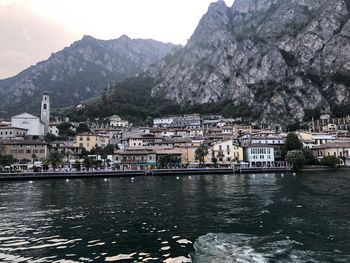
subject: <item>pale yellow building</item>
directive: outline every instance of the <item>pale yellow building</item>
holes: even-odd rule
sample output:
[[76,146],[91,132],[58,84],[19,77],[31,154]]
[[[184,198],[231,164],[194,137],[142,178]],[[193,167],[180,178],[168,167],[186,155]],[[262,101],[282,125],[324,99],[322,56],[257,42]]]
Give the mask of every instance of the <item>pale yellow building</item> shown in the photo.
[[110,144],[110,139],[108,135],[103,134],[83,133],[84,134],[79,134],[75,136],[74,146],[77,147],[82,147],[89,151],[94,148],[99,147],[103,148]]
[[329,143],[313,147],[312,150],[315,156],[320,159],[326,156],[334,156],[340,158],[344,158],[349,159],[350,157],[350,142],[331,142],[333,143]]
[[243,161],[243,148],[238,145],[234,144],[232,139],[229,140],[213,142],[209,149],[209,157],[208,155],[209,160],[211,160],[215,157],[217,160],[219,164],[229,164],[233,162],[239,161]]
[[[203,142],[203,140],[197,139],[199,140],[192,139],[194,140],[180,140],[176,142],[175,141],[174,147],[180,149],[181,153],[181,160],[182,164],[196,164],[200,163],[195,159],[195,152],[200,146]],[[209,156],[207,156],[206,158],[205,156],[204,162],[208,162],[209,160]]]

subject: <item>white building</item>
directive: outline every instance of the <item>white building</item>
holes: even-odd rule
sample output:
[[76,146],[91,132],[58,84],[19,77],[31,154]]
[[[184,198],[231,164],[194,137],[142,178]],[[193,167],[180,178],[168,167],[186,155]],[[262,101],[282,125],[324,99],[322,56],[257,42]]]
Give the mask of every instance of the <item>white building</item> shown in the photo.
[[31,136],[44,136],[45,134],[45,125],[40,119],[40,118],[35,116],[28,113],[22,113],[11,118],[11,126],[18,128],[25,129],[29,132],[27,134]]
[[249,163],[250,168],[251,167],[269,167],[274,166],[275,159],[274,152],[274,147],[266,144],[260,144],[252,145],[254,144],[247,146],[246,145],[244,152],[244,161]]
[[160,127],[158,128],[165,127],[171,127],[173,125],[174,121],[174,118],[176,117],[165,117],[163,118],[155,118],[153,121],[153,126],[156,127]]
[[121,117],[117,115],[112,115],[114,116],[109,117],[109,121],[110,127],[129,127],[129,122],[125,120],[121,120],[123,119]]

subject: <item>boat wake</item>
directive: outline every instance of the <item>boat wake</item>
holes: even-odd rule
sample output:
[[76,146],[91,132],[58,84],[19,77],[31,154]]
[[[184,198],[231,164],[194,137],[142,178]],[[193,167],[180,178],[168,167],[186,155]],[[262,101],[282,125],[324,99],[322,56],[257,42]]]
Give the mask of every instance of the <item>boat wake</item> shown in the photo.
[[345,255],[339,251],[326,252],[322,251],[311,251],[306,249],[303,244],[293,240],[286,236],[280,234],[268,236],[257,236],[245,234],[210,234],[199,237],[194,244],[195,251],[191,253],[191,259],[193,263],[231,263],[235,262],[244,263],[254,263],[277,262],[287,263],[292,262],[298,263],[309,262],[350,262],[350,255]]

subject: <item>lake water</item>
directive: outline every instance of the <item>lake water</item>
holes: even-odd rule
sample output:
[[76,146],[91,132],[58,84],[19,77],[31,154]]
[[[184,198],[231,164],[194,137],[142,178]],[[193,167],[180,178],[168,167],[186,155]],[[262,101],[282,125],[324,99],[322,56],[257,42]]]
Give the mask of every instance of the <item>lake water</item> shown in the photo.
[[226,175],[218,175],[171,177],[145,177],[125,178],[27,181],[23,182],[0,182],[0,262],[187,262],[191,258],[193,262],[213,262],[217,263],[236,262],[350,262],[350,172],[326,173],[319,172],[296,175],[288,174]]

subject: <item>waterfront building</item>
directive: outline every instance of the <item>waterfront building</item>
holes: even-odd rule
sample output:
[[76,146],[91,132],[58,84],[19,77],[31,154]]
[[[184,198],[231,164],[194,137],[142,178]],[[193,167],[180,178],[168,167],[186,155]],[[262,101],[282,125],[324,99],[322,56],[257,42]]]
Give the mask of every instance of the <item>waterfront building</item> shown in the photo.
[[319,145],[313,147],[312,150],[316,158],[321,159],[326,156],[334,156],[341,159],[344,163],[346,165],[350,165],[350,142],[332,142],[328,143]]
[[68,159],[72,158],[77,155],[81,154],[83,150],[83,147],[77,147],[75,146],[73,141],[54,141],[50,143],[49,152],[52,153],[59,153],[63,155]]
[[275,161],[282,161],[282,152],[284,145],[285,140],[281,137],[254,137],[250,138],[250,143],[253,144],[261,144],[273,146],[274,150],[274,157]]
[[220,164],[231,164],[232,162],[243,161],[243,148],[238,145],[234,144],[232,139],[229,140],[221,141],[214,142],[210,144],[209,151],[209,155],[208,157],[211,162],[214,157],[215,157]]
[[272,167],[278,165],[275,161],[274,152],[274,148],[272,145],[262,144],[250,144],[252,145],[245,146],[244,149],[244,161],[248,163],[250,167]]
[[[181,140],[176,140],[173,146],[181,151],[181,160],[182,164],[189,165],[198,165],[199,161],[195,160],[195,152],[200,146],[203,143],[204,139],[185,139]],[[204,161],[209,163],[209,156],[206,156]]]
[[114,159],[116,164],[120,164],[121,168],[132,169],[144,169],[159,166],[159,159],[163,156],[170,155],[175,157],[181,160],[181,151],[173,148],[163,147],[145,146],[147,147],[136,147],[130,148],[123,150],[116,150],[114,154]]
[[28,131],[25,129],[9,126],[5,127],[0,127],[0,140],[13,139],[24,139],[25,136],[27,136]]
[[21,160],[31,160],[35,155],[35,158],[40,159],[44,159],[48,157],[49,151],[49,146],[47,143],[39,141],[31,140],[5,140],[0,142],[0,153],[4,155],[12,155],[14,159]]
[[110,139],[108,135],[95,133],[81,133],[83,134],[78,134],[75,136],[74,145],[76,147],[84,148],[88,151],[90,151],[94,148],[99,147],[103,148],[110,144]]

